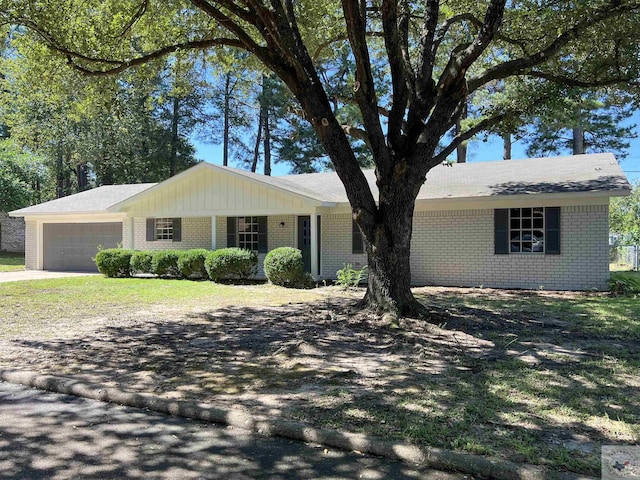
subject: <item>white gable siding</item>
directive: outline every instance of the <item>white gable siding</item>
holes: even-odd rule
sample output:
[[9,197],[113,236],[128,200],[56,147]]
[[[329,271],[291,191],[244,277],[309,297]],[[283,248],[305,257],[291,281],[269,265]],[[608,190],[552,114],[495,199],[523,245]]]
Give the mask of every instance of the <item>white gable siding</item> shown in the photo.
[[230,174],[208,171],[202,171],[200,175],[188,177],[181,181],[165,186],[156,192],[151,192],[127,208],[129,215],[155,217],[190,217],[210,215],[215,213],[228,215],[237,214],[265,215],[265,214],[303,212],[310,209],[309,203],[304,201],[302,197],[282,192],[273,187]]

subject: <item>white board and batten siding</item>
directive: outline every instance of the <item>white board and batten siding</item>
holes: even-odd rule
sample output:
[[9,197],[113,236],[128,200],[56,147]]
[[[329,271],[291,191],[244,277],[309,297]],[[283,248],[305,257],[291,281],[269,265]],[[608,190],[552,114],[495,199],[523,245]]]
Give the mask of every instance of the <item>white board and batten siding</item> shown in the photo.
[[314,200],[280,190],[276,187],[258,182],[228,173],[203,170],[200,175],[187,177],[171,185],[167,185],[157,192],[151,191],[123,209],[129,216],[160,217],[191,217],[215,215],[223,216],[254,215],[299,214],[306,212],[312,213],[315,209]]

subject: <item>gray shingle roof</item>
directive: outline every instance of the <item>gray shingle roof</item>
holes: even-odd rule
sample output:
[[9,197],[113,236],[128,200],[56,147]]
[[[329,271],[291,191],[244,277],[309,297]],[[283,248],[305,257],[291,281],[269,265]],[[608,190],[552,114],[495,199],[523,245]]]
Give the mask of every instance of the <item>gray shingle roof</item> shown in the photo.
[[[419,193],[418,200],[458,199],[528,194],[584,192],[608,192],[620,194],[630,191],[631,187],[617,162],[612,154],[589,154],[574,156],[490,162],[480,162],[437,166],[428,173],[426,181]],[[133,185],[105,186],[16,211],[10,213],[18,215],[106,212],[108,208],[150,188],[157,184],[135,184]],[[340,203],[348,202],[344,188],[335,172],[269,177],[241,170],[208,164],[211,168],[222,169],[238,175],[323,202]],[[364,173],[376,199],[377,191],[373,170],[366,170]]]
[[[631,187],[613,155],[608,153],[573,156],[487,162],[480,162],[437,166],[428,173],[426,181],[419,193],[418,200],[425,200],[485,197],[501,195],[628,190]],[[280,178],[309,190],[318,192],[321,200],[339,203],[348,201],[343,185],[334,172],[285,176]],[[373,170],[365,170],[365,175],[376,199],[377,189]]]
[[11,212],[15,216],[43,214],[88,213],[106,212],[107,208],[149,188],[156,184],[151,183],[143,184],[111,185],[98,187],[96,188],[36,205]]

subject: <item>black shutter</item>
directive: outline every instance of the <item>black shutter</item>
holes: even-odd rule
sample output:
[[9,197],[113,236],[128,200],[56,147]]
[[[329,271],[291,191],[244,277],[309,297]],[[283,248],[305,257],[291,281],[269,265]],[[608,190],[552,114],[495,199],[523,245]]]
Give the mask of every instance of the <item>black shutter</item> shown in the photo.
[[147,218],[146,221],[146,241],[150,242],[155,240],[155,219],[153,218]]
[[508,209],[494,209],[494,254],[509,254],[509,213]]
[[236,247],[237,217],[227,217],[227,247]]
[[560,248],[560,207],[545,207],[545,254],[551,254],[558,255],[561,253]]
[[172,241],[175,242],[181,242],[181,218],[173,218],[172,221]]
[[363,241],[362,234],[358,226],[355,221],[352,221],[352,254],[360,254],[364,253],[364,246]]
[[258,217],[258,253],[267,253],[268,247],[267,224],[267,216]]

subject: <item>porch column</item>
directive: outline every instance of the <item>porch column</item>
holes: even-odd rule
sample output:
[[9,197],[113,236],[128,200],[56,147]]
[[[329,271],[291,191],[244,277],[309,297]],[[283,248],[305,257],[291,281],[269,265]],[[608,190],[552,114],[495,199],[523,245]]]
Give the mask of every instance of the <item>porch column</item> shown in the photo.
[[135,245],[135,221],[134,217],[130,217],[127,219],[129,224],[128,226],[129,248],[131,250],[135,250],[136,246]]
[[318,232],[317,215],[314,213],[310,215],[310,234],[311,238],[310,241],[311,269],[311,275],[317,279],[319,275],[318,254]]
[[216,218],[217,218],[214,214],[211,218],[211,250],[216,250],[217,246],[216,230],[217,230]]

